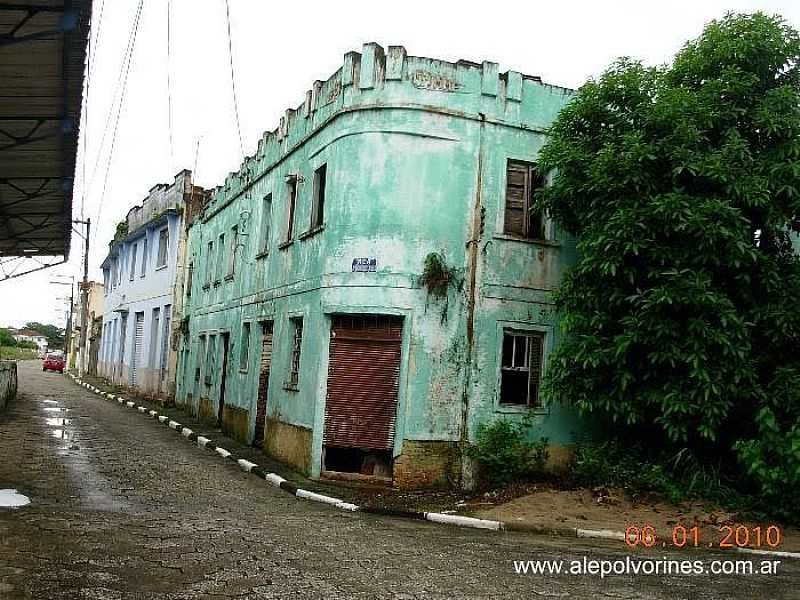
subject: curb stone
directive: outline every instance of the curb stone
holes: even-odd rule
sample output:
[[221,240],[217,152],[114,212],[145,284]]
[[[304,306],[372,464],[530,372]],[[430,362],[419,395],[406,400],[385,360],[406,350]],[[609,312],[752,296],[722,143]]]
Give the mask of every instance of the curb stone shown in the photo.
[[[112,401],[116,399],[118,403],[148,415],[201,447],[235,463],[244,471],[300,499],[328,505],[349,512],[360,512],[403,519],[422,520],[444,525],[496,531],[510,531],[552,536],[593,539],[625,540],[625,533],[620,531],[559,527],[554,528],[526,523],[496,521],[451,514],[355,505],[337,498],[302,489],[278,475],[264,470],[256,464],[236,456],[227,450],[212,443],[210,439],[196,434],[190,429],[153,410],[99,389],[81,381],[78,377],[70,373],[69,377],[78,384],[93,391],[101,397]],[[737,548],[738,552],[746,554],[800,559],[800,553]]]

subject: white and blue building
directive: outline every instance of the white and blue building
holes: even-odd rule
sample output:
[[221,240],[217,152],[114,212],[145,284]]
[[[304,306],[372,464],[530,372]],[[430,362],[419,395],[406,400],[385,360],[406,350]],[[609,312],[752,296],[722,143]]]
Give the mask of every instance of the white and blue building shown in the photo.
[[179,326],[184,277],[185,223],[193,218],[205,198],[204,190],[192,184],[191,171],[184,170],[177,174],[172,184],[159,184],[153,187],[140,206],[133,207],[118,227],[102,265],[105,292],[102,335],[99,351],[98,374],[113,382],[169,402],[174,396],[176,354],[172,342],[173,334]]

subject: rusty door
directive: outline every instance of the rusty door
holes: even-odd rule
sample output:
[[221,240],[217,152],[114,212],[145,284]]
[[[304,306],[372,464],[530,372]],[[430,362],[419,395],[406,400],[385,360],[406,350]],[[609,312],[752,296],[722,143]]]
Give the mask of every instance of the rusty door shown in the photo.
[[268,401],[268,391],[271,366],[273,335],[273,322],[264,322],[262,325],[262,344],[260,366],[255,427],[253,445],[258,447],[262,447],[264,442],[265,426]]
[[401,350],[402,318],[388,316],[334,316],[331,330],[328,387],[325,414],[324,444],[328,447],[391,450],[393,446],[397,407]]

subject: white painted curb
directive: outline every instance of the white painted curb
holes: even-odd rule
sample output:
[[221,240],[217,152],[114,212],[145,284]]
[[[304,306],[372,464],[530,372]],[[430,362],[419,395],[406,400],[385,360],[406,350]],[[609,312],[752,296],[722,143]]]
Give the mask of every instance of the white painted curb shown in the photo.
[[238,459],[237,462],[242,469],[243,470],[248,473],[254,468],[258,466],[257,464],[251,462],[244,459]]
[[188,438],[193,432],[192,430],[186,427],[183,427],[181,431],[181,433],[184,437]]
[[610,539],[619,540],[625,540],[625,534],[621,532],[609,530],[596,530],[582,529],[578,528],[576,531],[576,536],[580,538]]
[[168,417],[164,415],[159,415],[158,418],[159,422],[163,423],[167,421],[168,419]]
[[272,473],[268,473],[265,478],[266,481],[277,487],[279,487],[282,482],[286,481],[285,479],[276,474]]
[[501,528],[501,523],[498,521],[480,519],[469,517],[439,513],[425,513],[425,519],[433,522],[481,529],[498,530]]
[[737,551],[742,553],[749,554],[771,556],[786,558],[800,559],[800,553],[795,552],[779,551],[763,550],[744,548],[737,548]]
[[230,457],[231,453],[225,449],[217,446],[216,451],[217,453],[224,458],[226,458]]
[[197,439],[197,445],[201,447],[205,447],[206,445],[210,440],[207,438],[202,436],[198,436]]
[[296,493],[296,497],[336,506],[344,503],[341,499],[336,498],[316,493],[301,489],[298,489]]

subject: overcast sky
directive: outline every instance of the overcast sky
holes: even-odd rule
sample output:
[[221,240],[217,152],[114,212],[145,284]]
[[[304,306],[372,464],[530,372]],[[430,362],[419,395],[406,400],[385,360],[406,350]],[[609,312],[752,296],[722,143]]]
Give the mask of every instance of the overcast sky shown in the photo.
[[[499,61],[501,72],[511,68],[561,86],[578,87],[618,56],[633,56],[653,65],[668,61],[687,39],[697,36],[706,22],[729,11],[778,13],[800,28],[800,3],[793,1],[687,1],[655,2],[631,1],[485,2],[405,1],[401,3],[358,2],[271,2],[260,0],[229,0],[236,88],[245,154],[252,154],[263,131],[274,129],[286,108],[299,106],[315,79],[326,80],[341,64],[343,54],[373,40],[383,45],[404,45],[409,54],[448,60]],[[86,136],[86,157],[81,138],[72,217],[90,216],[95,230],[90,255],[90,277],[101,278],[100,265],[115,227],[132,205],[139,204],[153,184],[171,181],[180,168],[194,169],[196,182],[209,188],[221,183],[228,171],[236,170],[242,158],[235,121],[230,76],[225,0],[144,0],[119,123],[113,136],[120,93],[115,96],[138,0],[94,0],[92,65],[87,110],[83,116],[81,134]],[[55,275],[81,275],[82,240],[73,235],[70,264],[0,283],[0,325],[19,325],[32,320],[64,324],[64,310],[56,298],[67,294],[68,288],[49,284]],[[172,145],[168,117],[168,66],[172,103]],[[169,62],[167,38],[167,10],[171,15]]]

